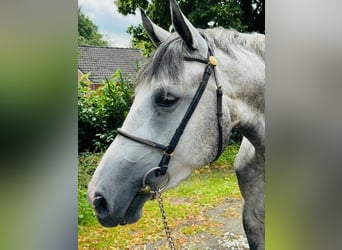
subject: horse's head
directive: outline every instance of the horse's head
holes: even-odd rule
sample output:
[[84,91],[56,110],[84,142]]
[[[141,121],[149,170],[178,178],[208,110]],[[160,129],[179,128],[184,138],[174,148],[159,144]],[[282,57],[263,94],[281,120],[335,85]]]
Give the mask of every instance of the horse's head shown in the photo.
[[[180,10],[175,0],[170,0],[173,26],[176,32],[171,34],[156,25],[142,12],[143,25],[152,41],[157,47],[156,52],[141,69],[138,75],[134,102],[119,134],[105,153],[89,185],[88,192],[88,199],[94,207],[100,223],[107,227],[136,222],[141,216],[141,210],[145,202],[153,197],[153,193],[140,191],[144,183],[153,189],[157,187],[174,187],[182,180],[188,177],[193,170],[214,160],[217,155],[219,141],[218,124],[216,109],[217,102],[215,77],[209,75],[214,65],[208,65],[207,60],[212,50],[200,33],[184,16]],[[198,88],[207,73],[207,86],[202,96],[189,117],[189,122],[184,125],[184,133],[179,130],[180,124],[184,123],[184,119],[198,92]],[[229,132],[227,128],[230,122],[229,111],[225,110],[222,144],[227,142]],[[162,165],[166,163],[167,169],[162,170]],[[174,144],[171,151],[169,144]],[[179,135],[175,132],[178,128]],[[154,142],[162,145],[155,145]],[[205,69],[210,72],[205,73]]]

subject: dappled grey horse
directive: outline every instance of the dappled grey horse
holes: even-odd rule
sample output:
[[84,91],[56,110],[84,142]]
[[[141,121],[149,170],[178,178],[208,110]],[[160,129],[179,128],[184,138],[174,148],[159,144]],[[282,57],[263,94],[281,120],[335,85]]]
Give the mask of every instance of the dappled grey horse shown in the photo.
[[94,208],[99,221],[103,226],[110,227],[136,222],[140,219],[144,203],[154,197],[157,190],[165,190],[175,186],[190,175],[193,170],[214,161],[228,143],[230,132],[234,127],[244,135],[235,163],[235,168],[241,192],[244,199],[243,223],[250,249],[264,249],[264,162],[265,144],[264,140],[265,130],[264,103],[265,73],[264,52],[265,47],[264,34],[243,34],[236,31],[217,28],[204,30],[196,29],[182,13],[175,0],[170,1],[172,21],[175,32],[171,34],[155,24],[141,11],[143,24],[151,40],[157,48],[138,73],[135,99],[122,128],[118,130],[118,135],[105,153],[93,176],[88,188],[88,199]]

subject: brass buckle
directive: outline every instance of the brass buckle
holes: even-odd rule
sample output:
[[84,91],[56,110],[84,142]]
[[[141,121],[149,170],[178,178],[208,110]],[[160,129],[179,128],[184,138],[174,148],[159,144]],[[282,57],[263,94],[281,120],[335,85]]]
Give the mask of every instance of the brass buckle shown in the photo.
[[171,154],[167,153],[164,149],[163,154],[166,156],[171,157],[175,154],[175,150],[170,153]]

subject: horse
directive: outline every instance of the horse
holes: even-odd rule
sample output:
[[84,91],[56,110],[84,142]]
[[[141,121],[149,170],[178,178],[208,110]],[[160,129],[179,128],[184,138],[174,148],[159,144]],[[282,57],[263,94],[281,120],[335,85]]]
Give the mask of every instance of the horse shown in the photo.
[[251,249],[264,249],[264,203],[265,129],[264,102],[265,80],[265,36],[257,33],[240,33],[235,30],[218,27],[207,29],[196,29],[184,15],[175,0],[170,0],[170,6],[172,22],[175,32],[171,33],[158,26],[141,10],[142,23],[149,37],[156,48],[153,54],[144,64],[137,75],[134,101],[126,118],[116,137],[104,154],[89,183],[87,195],[100,224],[106,227],[112,227],[134,223],[140,219],[145,202],[154,198],[157,191],[163,191],[176,186],[183,180],[189,177],[194,170],[210,163],[217,159],[227,145],[232,128],[240,132],[243,137],[234,165],[239,187],[244,201],[242,216],[242,223]]

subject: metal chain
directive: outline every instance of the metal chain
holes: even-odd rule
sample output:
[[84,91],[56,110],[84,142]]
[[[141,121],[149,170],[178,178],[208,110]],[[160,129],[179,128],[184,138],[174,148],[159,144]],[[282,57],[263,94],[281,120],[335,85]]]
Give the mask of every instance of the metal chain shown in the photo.
[[159,206],[162,216],[164,227],[164,228],[166,235],[170,248],[170,249],[174,250],[176,249],[174,243],[173,239],[172,239],[166,216],[165,211],[163,204],[163,200],[161,196],[161,191],[159,187],[155,192],[156,196]]

